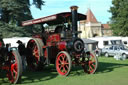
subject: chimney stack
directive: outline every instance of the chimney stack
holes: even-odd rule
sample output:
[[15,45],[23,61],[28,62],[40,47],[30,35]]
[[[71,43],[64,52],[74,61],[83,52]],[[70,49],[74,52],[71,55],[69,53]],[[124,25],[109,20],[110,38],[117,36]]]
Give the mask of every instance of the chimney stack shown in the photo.
[[72,17],[72,30],[74,34],[73,33],[73,37],[77,37],[77,34],[75,33],[77,30],[77,22],[78,16],[77,11],[78,7],[76,6],[71,6],[70,9],[71,9]]

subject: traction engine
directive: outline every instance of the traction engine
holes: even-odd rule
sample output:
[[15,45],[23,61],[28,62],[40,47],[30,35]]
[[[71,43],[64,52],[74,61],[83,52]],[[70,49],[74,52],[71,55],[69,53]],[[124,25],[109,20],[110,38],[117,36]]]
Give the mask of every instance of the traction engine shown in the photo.
[[5,72],[8,79],[10,82],[10,83],[14,83],[15,84],[20,82],[22,73],[22,65],[21,58],[17,50],[15,49],[17,48],[11,48],[10,49],[9,44],[5,44],[7,45],[5,46],[2,38],[0,38],[0,74],[4,72],[2,71],[5,71],[4,74]]
[[[77,21],[80,20],[85,20],[87,16],[79,13],[77,13],[77,6],[72,6],[71,8],[71,12],[65,12],[53,15],[46,17],[41,18],[27,21],[25,21],[21,24],[24,26],[35,24],[44,24],[46,23],[50,25],[56,25],[62,23],[68,23],[68,25],[67,28],[65,25],[59,26],[56,27],[53,33],[53,31],[46,32],[46,31],[42,31],[42,34],[38,36],[38,35],[35,36],[28,42],[27,47],[29,51],[29,55],[27,56],[27,60],[28,66],[32,69],[39,69],[45,65],[54,64],[55,64],[57,72],[61,75],[63,76],[67,76],[69,73],[71,69],[72,65],[81,65],[86,73],[91,74],[92,74],[96,71],[98,64],[97,57],[91,52],[87,52],[83,49],[85,49],[83,40],[78,37],[78,34],[81,33],[81,32],[77,30]],[[73,23],[71,24],[67,22],[70,21]],[[44,30],[44,26],[43,29]]]

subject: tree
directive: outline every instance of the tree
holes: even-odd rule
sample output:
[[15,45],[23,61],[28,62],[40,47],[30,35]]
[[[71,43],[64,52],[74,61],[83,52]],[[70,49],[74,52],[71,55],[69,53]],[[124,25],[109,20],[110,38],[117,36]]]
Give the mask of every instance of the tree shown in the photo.
[[128,19],[127,21],[128,17],[128,10],[127,12],[128,8],[128,0],[113,0],[112,3],[113,5],[110,9],[111,14],[112,12],[111,23],[111,29],[113,30],[113,34],[116,35],[123,36],[127,36],[128,34]]
[[15,26],[11,24],[8,24],[4,22],[0,22],[0,35],[1,33],[3,38],[9,37],[13,37],[16,36],[14,37],[19,36],[29,36],[30,34],[26,32],[24,28],[19,26]]
[[25,20],[32,19],[32,16],[30,10],[30,6],[33,5],[34,5],[38,8],[41,9],[41,7],[44,3],[44,1],[40,0],[33,0],[33,2],[31,5],[30,2],[29,0],[12,0],[14,1],[10,0],[0,0],[0,8],[2,8],[3,16],[2,17],[3,21],[7,22],[8,24],[9,22],[12,23],[10,22],[15,23],[13,22],[17,23],[15,22],[21,23],[21,21]]
[[[24,33],[25,31],[29,36],[32,31],[29,30],[31,29],[23,28],[22,26],[22,28],[18,26],[21,26],[21,22],[27,20],[32,19],[31,10],[30,12],[30,7],[31,5],[35,5],[36,8],[41,9],[41,6],[44,5],[44,1],[40,0],[31,0],[32,2],[32,4],[30,4],[30,0],[0,0],[0,6],[1,12],[0,10],[1,14],[2,12],[1,19],[0,21],[3,21],[1,22],[0,23],[2,23],[0,27],[0,31],[5,33],[9,33],[11,32],[13,36],[14,32],[13,34],[14,31],[12,30],[15,30],[16,34],[19,34],[19,36],[23,36],[27,35],[22,32],[24,29]],[[2,30],[6,28],[7,29],[11,29],[9,30],[4,30],[4,31]],[[1,28],[2,27],[4,28]],[[17,30],[19,31],[16,31]],[[24,34],[21,34],[22,33]]]
[[111,7],[109,11],[112,13],[111,22],[111,29],[113,30],[113,34],[115,35],[124,36],[128,36],[128,0],[113,0],[112,2],[113,6]]

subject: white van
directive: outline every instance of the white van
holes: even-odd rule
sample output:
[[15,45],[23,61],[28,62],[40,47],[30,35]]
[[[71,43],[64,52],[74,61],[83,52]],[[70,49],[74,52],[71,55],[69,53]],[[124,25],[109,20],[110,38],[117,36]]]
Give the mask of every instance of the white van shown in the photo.
[[124,45],[128,47],[128,37],[122,37],[122,41]]
[[124,44],[122,43],[122,39],[123,38],[119,37],[114,36],[110,37],[106,36],[108,37],[97,37],[89,38],[89,39],[98,41],[98,48],[103,49],[101,48],[105,48],[103,47],[107,45],[112,45],[113,43],[113,45],[117,44],[115,45],[120,44]]

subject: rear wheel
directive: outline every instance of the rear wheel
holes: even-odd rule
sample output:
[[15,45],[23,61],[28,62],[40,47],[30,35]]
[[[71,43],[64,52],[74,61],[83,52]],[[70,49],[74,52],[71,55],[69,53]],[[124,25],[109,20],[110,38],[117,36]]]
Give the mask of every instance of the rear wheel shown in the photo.
[[[36,70],[41,68],[39,67],[43,66],[43,59],[42,60],[43,56],[42,58],[43,54],[43,49],[42,48],[44,45],[41,39],[35,38],[31,39],[28,43],[27,48],[29,52],[28,53],[27,57],[27,61],[28,67],[32,70]],[[42,64],[42,65],[41,65],[41,64]]]
[[56,69],[58,73],[59,74],[63,76],[67,76],[69,73],[71,69],[72,63],[71,62],[71,58],[69,54],[65,51],[62,51],[58,53],[56,60]]
[[17,50],[11,50],[13,51],[9,53],[9,67],[10,67],[8,71],[7,72],[7,76],[10,82],[15,84],[20,82],[22,73],[22,62],[21,57],[18,52]]
[[86,52],[82,59],[82,66],[84,70],[84,72],[89,73],[87,74],[91,74],[95,73],[96,70],[98,66],[98,60],[96,56],[95,57],[94,53],[92,53],[88,52],[87,54]]

